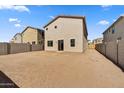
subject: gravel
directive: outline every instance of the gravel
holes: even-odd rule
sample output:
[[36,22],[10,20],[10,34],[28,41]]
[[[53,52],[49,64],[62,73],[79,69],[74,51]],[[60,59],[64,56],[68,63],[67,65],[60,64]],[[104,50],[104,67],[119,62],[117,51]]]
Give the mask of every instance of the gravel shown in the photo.
[[124,73],[115,65],[109,60],[102,55],[100,53],[93,49],[89,49],[83,53],[79,53],[59,52],[46,52],[42,51],[30,52],[16,54],[6,55],[0,56],[0,71],[1,71],[8,77],[17,85],[20,87],[27,88],[34,88],[32,87],[41,88],[74,88],[78,87],[79,88],[86,87],[90,88],[95,87],[124,87]]

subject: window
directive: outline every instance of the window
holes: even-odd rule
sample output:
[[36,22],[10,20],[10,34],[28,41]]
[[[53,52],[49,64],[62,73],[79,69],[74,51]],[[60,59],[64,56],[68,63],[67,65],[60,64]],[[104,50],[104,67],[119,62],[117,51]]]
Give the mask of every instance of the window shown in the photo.
[[30,44],[30,42],[26,42],[29,44]]
[[48,47],[52,47],[53,45],[53,41],[48,41],[47,44]]
[[45,29],[48,30],[48,28]]
[[121,40],[122,38],[123,37],[118,37],[117,40]]
[[39,43],[40,44],[42,44],[40,40]]
[[110,28],[109,31],[110,33]]
[[32,44],[35,44],[35,41],[32,41]]
[[15,37],[15,40],[17,40],[17,37]]
[[116,33],[115,32],[115,28],[113,26],[112,30],[112,34]]
[[70,45],[71,47],[75,47],[75,39],[71,39],[70,41]]
[[44,36],[44,32],[42,32],[42,36]]
[[112,29],[112,34],[114,34],[115,33],[115,29]]
[[56,29],[57,29],[57,26],[53,27]]

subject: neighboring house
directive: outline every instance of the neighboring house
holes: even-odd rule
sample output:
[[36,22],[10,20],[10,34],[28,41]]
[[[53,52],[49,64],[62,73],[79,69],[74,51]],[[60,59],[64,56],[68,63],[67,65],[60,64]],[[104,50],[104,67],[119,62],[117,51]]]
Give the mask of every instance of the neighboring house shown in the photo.
[[91,42],[95,45],[96,44],[103,43],[103,38],[97,38],[95,39]]
[[95,46],[91,40],[88,40],[88,48],[90,49],[94,49],[95,47]]
[[24,43],[37,44],[44,44],[44,31],[40,29],[28,26],[28,28],[27,26],[21,34],[22,34],[22,42]]
[[87,41],[88,32],[87,31],[86,21],[84,16],[57,16],[57,17],[44,26],[45,32],[45,50],[48,51],[59,51],[76,52],[84,52],[84,51],[87,47],[88,46]]
[[105,43],[113,41],[122,40],[120,39],[124,38],[124,16],[120,16],[108,29],[103,32],[103,42]]
[[10,42],[13,43],[22,43],[22,38],[21,33],[17,33],[17,35],[16,33]]

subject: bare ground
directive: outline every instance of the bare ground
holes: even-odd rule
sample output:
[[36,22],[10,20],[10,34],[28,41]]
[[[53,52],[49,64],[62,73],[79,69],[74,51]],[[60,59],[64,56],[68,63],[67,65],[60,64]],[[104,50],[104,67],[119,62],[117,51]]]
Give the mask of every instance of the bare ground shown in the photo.
[[76,53],[50,52],[40,52],[42,51],[15,54],[0,56],[0,70],[6,74],[10,79],[20,87],[53,87],[80,87],[124,87],[124,72],[123,72],[116,66],[102,55],[95,50],[91,49],[90,49],[83,53]]

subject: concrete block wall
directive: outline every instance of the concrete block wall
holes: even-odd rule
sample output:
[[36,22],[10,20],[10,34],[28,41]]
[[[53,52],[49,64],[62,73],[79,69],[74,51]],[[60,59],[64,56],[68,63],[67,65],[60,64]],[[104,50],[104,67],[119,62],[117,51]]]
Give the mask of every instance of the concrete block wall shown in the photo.
[[112,60],[113,62],[117,63],[117,42],[115,41],[113,41],[106,44],[106,56]]
[[102,44],[97,44],[96,47],[97,52],[98,51],[107,57],[115,63],[122,67],[124,70],[124,40],[120,40],[118,44],[116,41],[114,41],[108,42],[105,46],[104,44],[104,48]]
[[44,50],[43,45],[33,45],[26,43],[0,43],[0,55],[12,54],[19,53],[27,52],[34,51],[39,51]]
[[95,46],[96,50],[97,50],[103,54],[104,56],[106,52],[105,49],[105,45],[103,44],[96,44]]
[[104,56],[106,54],[105,47],[107,47],[103,44],[102,44],[101,48],[101,52]]
[[0,43],[0,55],[4,55],[8,54],[8,43]]
[[118,49],[118,63],[124,70],[124,40],[120,40],[119,42]]
[[114,41],[110,42],[109,41],[106,45],[104,44],[96,44],[96,50],[98,51],[110,59],[114,62],[117,63],[117,43]]
[[24,43],[11,43],[9,44],[10,50],[10,54],[18,53],[27,52],[31,51],[30,44]]
[[34,51],[43,50],[43,46],[41,45],[31,45],[31,51]]

